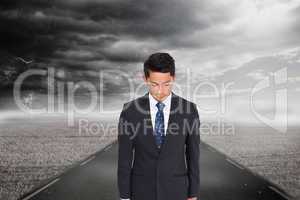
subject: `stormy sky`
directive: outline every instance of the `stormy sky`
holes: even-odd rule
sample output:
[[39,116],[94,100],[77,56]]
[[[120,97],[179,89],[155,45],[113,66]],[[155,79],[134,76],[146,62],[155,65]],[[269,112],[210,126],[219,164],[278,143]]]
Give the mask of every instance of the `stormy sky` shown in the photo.
[[[0,51],[1,59],[0,84],[5,88],[11,86],[17,75],[29,68],[43,68],[51,66],[55,69],[56,80],[67,81],[77,81],[86,80],[96,84],[97,90],[103,90],[106,98],[106,106],[120,109],[123,102],[130,100],[129,92],[125,77],[110,72],[105,75],[103,88],[98,85],[98,71],[115,70],[126,73],[132,78],[137,90],[143,80],[141,79],[143,62],[150,54],[158,51],[171,53],[176,62],[177,93],[196,102],[203,116],[212,117],[219,116],[232,119],[242,112],[238,119],[244,121],[253,121],[255,117],[249,108],[250,96],[251,91],[256,84],[266,78],[271,78],[277,71],[286,69],[287,75],[286,83],[282,87],[288,91],[288,113],[290,122],[294,122],[300,112],[297,103],[300,96],[300,36],[300,0],[232,0],[196,1],[170,0],[162,1],[154,0],[150,1],[140,0],[136,1],[122,0],[67,0],[63,1],[53,0],[2,0],[0,4],[0,22],[1,39]],[[205,87],[212,83],[219,91],[223,84],[231,84],[227,91],[226,102],[226,112],[220,112],[220,99],[196,98],[190,95],[194,88],[205,82],[210,84],[201,85],[200,94],[211,94],[211,87]],[[257,111],[268,115],[274,113],[274,89],[268,89],[255,96],[255,103]],[[42,85],[39,79],[33,79],[27,83],[27,89],[36,85]],[[207,109],[218,110],[217,113],[208,114]],[[139,94],[144,94],[145,89],[140,89]],[[7,99],[0,101],[4,105]],[[9,78],[9,74],[16,74]]]

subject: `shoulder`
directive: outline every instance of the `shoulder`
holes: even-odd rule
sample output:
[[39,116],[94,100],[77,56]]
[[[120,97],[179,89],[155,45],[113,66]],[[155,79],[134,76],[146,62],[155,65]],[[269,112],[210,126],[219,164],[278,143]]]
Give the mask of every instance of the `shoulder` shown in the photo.
[[139,111],[143,108],[143,104],[144,106],[146,102],[148,97],[147,95],[143,95],[143,96],[138,97],[129,101],[124,102],[123,105],[123,110],[121,110],[125,113],[130,113],[128,114],[132,113],[131,114],[135,112],[135,111]]
[[200,124],[200,117],[198,112],[197,105],[196,103],[190,100],[184,99],[186,98],[180,97],[178,95],[179,102],[182,102],[182,106],[179,107],[181,107],[183,111],[183,116],[182,114],[183,119],[187,119],[187,122],[192,124],[192,126],[196,123]]
[[123,103],[125,104],[122,106],[128,107],[132,107],[143,104],[147,100],[148,96],[146,95],[142,95],[144,96],[140,96],[129,101]]
[[179,105],[181,105],[183,110],[189,112],[190,110],[192,114],[193,113],[197,112],[197,104],[194,102],[183,97],[176,95],[177,99],[178,99]]

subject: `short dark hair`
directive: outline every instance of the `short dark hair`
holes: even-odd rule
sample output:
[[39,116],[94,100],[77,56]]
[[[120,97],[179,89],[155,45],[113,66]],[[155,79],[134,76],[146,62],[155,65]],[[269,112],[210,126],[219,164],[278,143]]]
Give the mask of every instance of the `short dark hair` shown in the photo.
[[150,71],[152,71],[166,73],[170,72],[171,76],[174,76],[175,74],[175,62],[173,58],[167,53],[158,52],[150,55],[146,61],[144,63],[144,73],[146,78],[150,76]]

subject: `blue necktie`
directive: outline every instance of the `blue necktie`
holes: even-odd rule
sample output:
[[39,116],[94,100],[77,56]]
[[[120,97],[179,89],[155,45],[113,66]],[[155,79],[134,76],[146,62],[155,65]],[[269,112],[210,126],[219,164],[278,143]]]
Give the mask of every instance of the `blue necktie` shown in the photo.
[[164,137],[164,118],[163,109],[165,106],[166,105],[161,102],[158,102],[156,105],[158,109],[157,114],[156,112],[155,125],[155,134],[156,142],[159,149],[162,143],[163,143]]

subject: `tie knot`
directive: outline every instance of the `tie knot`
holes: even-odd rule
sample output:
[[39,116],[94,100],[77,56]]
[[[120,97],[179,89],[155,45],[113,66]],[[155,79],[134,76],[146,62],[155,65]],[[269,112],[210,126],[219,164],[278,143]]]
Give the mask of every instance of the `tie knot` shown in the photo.
[[161,102],[158,102],[156,105],[159,111],[162,111],[165,106],[165,104]]

